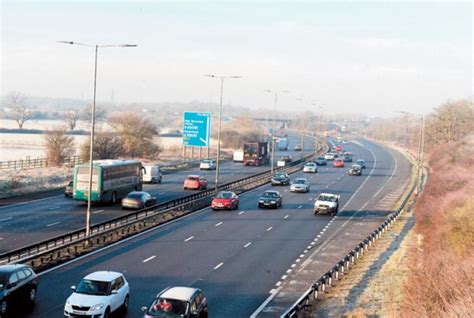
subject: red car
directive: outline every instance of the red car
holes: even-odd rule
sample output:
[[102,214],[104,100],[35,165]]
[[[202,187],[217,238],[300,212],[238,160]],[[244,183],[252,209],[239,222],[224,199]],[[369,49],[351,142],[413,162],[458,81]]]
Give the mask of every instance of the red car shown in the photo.
[[344,162],[342,158],[338,158],[334,160],[333,163],[333,167],[340,168],[344,167]]
[[343,147],[339,145],[335,147],[335,151],[338,152],[342,152],[343,148]]
[[184,190],[192,189],[195,190],[199,190],[206,189],[207,187],[208,182],[207,181],[204,177],[196,175],[190,175],[185,179],[184,184]]
[[231,191],[222,191],[217,194],[212,200],[211,204],[211,208],[214,210],[223,209],[230,209],[228,210],[238,209],[239,205],[239,199],[236,193],[235,193]]

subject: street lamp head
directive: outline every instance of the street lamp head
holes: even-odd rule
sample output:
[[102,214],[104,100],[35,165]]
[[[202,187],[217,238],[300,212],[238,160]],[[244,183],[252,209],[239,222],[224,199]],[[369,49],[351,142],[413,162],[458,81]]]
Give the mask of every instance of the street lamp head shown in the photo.
[[211,74],[204,74],[204,76],[209,77],[214,77],[212,78],[217,77],[215,75]]
[[121,47],[137,47],[137,45],[135,44],[121,44],[117,46]]
[[265,92],[270,93],[273,91],[266,89]]
[[234,78],[237,79],[238,78],[242,78],[242,76],[230,76],[230,78]]
[[57,43],[68,44],[72,45],[75,43],[72,41],[57,41]]

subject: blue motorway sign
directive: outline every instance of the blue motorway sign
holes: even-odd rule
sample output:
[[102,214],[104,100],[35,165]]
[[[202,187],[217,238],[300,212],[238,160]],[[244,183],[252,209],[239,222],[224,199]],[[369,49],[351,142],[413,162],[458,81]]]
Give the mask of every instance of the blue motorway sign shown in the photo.
[[184,112],[183,137],[183,144],[187,146],[201,147],[205,147],[209,146],[210,138],[210,128],[211,112]]

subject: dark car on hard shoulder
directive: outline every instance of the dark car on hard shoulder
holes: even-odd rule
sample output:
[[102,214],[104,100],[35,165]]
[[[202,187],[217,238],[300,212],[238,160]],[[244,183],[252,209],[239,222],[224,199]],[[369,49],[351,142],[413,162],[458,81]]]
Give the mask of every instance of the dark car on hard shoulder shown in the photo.
[[38,284],[38,279],[36,274],[30,266],[21,264],[11,264],[0,266],[0,317],[4,317],[15,307],[33,306],[36,300]]
[[74,183],[72,180],[70,181],[69,182],[65,188],[65,192],[64,193],[66,197],[71,198],[73,197],[73,193]]

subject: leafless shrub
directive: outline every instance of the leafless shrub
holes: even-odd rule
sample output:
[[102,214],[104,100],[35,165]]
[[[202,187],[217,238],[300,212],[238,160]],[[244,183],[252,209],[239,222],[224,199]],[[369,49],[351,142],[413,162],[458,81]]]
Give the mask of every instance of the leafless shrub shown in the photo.
[[[123,143],[122,139],[114,134],[106,132],[98,132],[94,138],[94,152],[93,156],[94,160],[107,159],[116,159],[124,155]],[[81,150],[81,156],[84,162],[89,161],[90,157],[90,136],[87,141],[82,145]]]
[[74,138],[66,134],[66,128],[58,128],[49,131],[44,135],[47,157],[53,165],[60,165],[63,161],[65,157],[74,154]]
[[109,123],[120,137],[122,141],[123,155],[132,158],[140,157],[147,158],[157,157],[160,151],[160,146],[153,142],[154,137],[158,135],[156,126],[148,120],[135,113],[126,112],[114,115],[109,118]]

